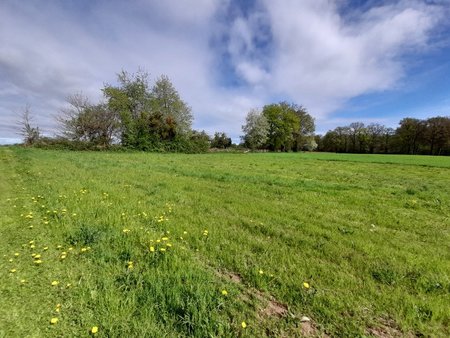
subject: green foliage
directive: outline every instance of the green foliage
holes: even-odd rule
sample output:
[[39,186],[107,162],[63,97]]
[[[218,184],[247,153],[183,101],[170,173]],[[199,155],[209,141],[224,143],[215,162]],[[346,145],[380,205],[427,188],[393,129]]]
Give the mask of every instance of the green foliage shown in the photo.
[[294,134],[300,129],[300,119],[296,113],[295,106],[283,102],[278,104],[271,104],[263,107],[263,113],[268,123],[268,136],[267,145],[270,150],[275,151],[289,151],[293,149],[295,138]]
[[211,141],[211,148],[225,149],[231,147],[232,143],[232,140],[224,132],[220,133],[221,132],[216,132],[214,135],[214,136]]

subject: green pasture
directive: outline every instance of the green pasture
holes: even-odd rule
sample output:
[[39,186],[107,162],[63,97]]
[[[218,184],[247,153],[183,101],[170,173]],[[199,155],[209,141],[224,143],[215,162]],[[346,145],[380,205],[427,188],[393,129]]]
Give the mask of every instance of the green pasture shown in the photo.
[[450,336],[450,157],[333,154],[261,153],[172,154],[51,151],[13,147],[0,147],[0,337],[212,337],[391,336]]

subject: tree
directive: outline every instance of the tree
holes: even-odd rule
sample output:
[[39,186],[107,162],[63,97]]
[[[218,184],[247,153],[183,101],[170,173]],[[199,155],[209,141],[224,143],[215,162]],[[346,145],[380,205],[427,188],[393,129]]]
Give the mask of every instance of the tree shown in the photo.
[[242,127],[244,134],[242,138],[245,146],[253,150],[257,149],[261,147],[266,143],[268,139],[268,135],[269,125],[267,120],[265,116],[261,112],[256,109],[251,109],[246,117],[246,123]]
[[119,86],[114,86],[107,84],[102,90],[107,101],[108,108],[120,119],[121,131],[121,143],[126,146],[142,148],[143,143],[147,142],[149,130],[148,127],[148,119],[151,113],[150,94],[148,79],[148,73],[139,70],[134,74],[130,74],[126,71],[122,71],[117,75]]
[[268,124],[269,124],[267,146],[270,150],[279,151],[289,151],[293,148],[295,132],[299,131],[300,125],[300,120],[296,113],[295,106],[289,104],[285,102],[267,105],[263,107],[263,114],[267,120]]
[[18,120],[19,129],[19,134],[23,137],[23,141],[24,145],[29,146],[34,144],[40,139],[40,134],[39,127],[34,127],[31,125],[32,121],[31,111],[28,105],[23,109],[19,122]]
[[366,131],[367,129],[367,134],[369,153],[372,153],[379,152],[382,146],[383,138],[384,133],[385,135],[386,127],[377,123],[372,123],[367,126]]
[[399,126],[396,131],[400,144],[400,152],[408,154],[418,154],[419,146],[424,134],[425,126],[422,120],[411,118],[405,118],[400,121]]
[[445,148],[445,147],[450,145],[450,118],[438,116],[430,118],[425,121],[424,142],[428,144],[429,148],[429,154],[434,155],[440,155]]
[[231,146],[232,144],[232,140],[223,132],[216,132],[211,142],[211,148],[214,148],[225,149]]
[[74,141],[88,142],[100,146],[110,146],[112,143],[119,129],[119,122],[116,115],[110,111],[107,105],[102,103],[94,105],[89,102],[89,100],[80,93],[71,96],[67,99],[69,106],[61,110],[61,114],[57,118],[60,125],[60,129],[64,137]]
[[152,112],[162,114],[163,119],[172,121],[174,123],[177,134],[186,135],[191,131],[192,119],[191,108],[183,101],[181,99],[178,93],[167,76],[162,75],[156,82],[151,91],[150,96]]
[[292,105],[299,120],[299,129],[294,132],[294,150],[298,151],[303,150],[307,150],[309,151],[317,149],[317,144],[314,138],[315,126],[314,119],[307,111],[305,107],[301,106]]

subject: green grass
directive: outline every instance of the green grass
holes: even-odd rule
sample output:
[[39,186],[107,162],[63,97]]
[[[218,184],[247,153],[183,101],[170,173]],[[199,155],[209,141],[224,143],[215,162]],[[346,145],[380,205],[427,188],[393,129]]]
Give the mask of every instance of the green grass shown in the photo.
[[[0,337],[52,337],[61,336],[88,337],[93,326],[99,327],[98,337],[222,337],[302,336],[307,327],[299,320],[303,315],[311,318],[310,330],[317,335],[344,336],[401,335],[450,336],[450,158],[401,156],[321,154],[204,154],[200,155],[47,151],[7,147],[0,149],[0,213]],[[276,304],[284,312],[279,317],[269,310]],[[41,255],[42,264],[36,264],[32,253]],[[59,318],[58,324],[50,324],[50,318]]]

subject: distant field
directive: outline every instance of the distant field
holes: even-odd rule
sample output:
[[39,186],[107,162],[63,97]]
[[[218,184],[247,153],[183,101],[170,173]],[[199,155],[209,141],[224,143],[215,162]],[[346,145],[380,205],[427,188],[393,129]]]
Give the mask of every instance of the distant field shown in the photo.
[[169,154],[47,151],[2,146],[0,150],[0,301],[0,337],[88,337],[93,327],[98,328],[97,337],[293,337],[322,335],[337,336],[450,336],[450,158],[380,155],[318,154]]

